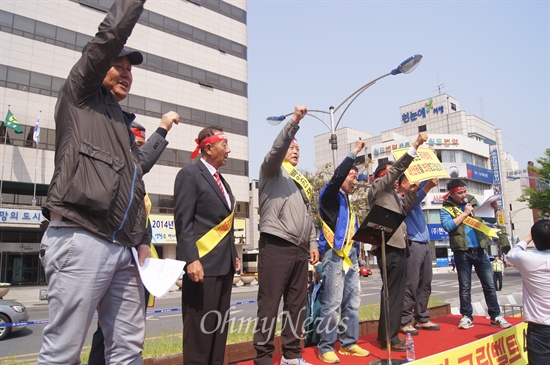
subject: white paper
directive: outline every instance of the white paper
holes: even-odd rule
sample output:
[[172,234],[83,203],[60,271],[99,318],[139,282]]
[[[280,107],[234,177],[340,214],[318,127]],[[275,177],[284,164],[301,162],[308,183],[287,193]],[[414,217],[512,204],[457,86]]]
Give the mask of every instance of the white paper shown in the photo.
[[163,259],[147,258],[143,266],[139,265],[137,249],[132,248],[133,255],[137,264],[140,276],[144,285],[151,294],[159,298],[164,296],[175,283],[178,278],[182,275],[185,262],[171,259]]
[[493,195],[486,198],[484,202],[476,209],[475,208],[474,214],[476,217],[491,218],[495,218],[495,212],[492,206],[491,207],[491,203],[497,200],[503,195],[499,194],[496,194],[498,195]]

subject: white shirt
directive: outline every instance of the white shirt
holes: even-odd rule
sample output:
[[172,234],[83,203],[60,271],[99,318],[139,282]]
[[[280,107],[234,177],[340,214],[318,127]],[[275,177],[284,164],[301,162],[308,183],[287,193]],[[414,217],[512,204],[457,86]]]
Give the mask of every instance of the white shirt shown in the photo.
[[508,254],[506,259],[515,266],[521,274],[523,282],[523,306],[524,304],[523,317],[524,321],[550,326],[550,250],[540,251],[536,250],[530,251],[525,250],[527,243],[521,240]]
[[[207,162],[201,157],[201,159],[200,159],[207,168],[211,174],[214,178],[215,179],[214,175],[217,171],[212,165]],[[224,196],[226,200],[228,206],[231,208],[231,203],[228,192],[227,191],[223,183],[222,182],[222,187],[224,192]]]

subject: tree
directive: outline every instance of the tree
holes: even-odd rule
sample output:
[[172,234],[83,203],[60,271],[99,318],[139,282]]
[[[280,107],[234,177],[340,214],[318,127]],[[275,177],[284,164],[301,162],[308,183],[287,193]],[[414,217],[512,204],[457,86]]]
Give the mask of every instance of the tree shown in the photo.
[[540,164],[540,167],[534,166],[529,166],[529,170],[535,172],[539,178],[541,189],[539,190],[531,188],[526,188],[522,196],[517,200],[527,202],[529,208],[534,209],[539,211],[541,216],[550,216],[550,187],[548,183],[550,180],[550,147],[545,152],[546,156],[537,159],[538,164]]

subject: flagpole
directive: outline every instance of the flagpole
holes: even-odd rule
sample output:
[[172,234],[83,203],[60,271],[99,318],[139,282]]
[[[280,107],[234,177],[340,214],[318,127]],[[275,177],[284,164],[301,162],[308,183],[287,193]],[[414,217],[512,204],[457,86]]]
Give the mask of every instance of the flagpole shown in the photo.
[[[0,179],[0,205],[4,204],[3,203],[2,190],[3,186],[4,168],[5,158],[6,152],[7,132],[6,122],[4,120],[4,146],[2,162],[2,173]],[[8,110],[10,109],[11,105],[12,104],[8,104]]]
[[32,206],[36,206],[36,190],[37,180],[36,176],[37,176],[38,155],[39,135],[40,131],[39,127],[40,117],[42,110],[40,110],[40,111],[34,133],[33,138],[34,139],[36,144],[35,153],[35,164],[34,185],[34,189],[33,193]]

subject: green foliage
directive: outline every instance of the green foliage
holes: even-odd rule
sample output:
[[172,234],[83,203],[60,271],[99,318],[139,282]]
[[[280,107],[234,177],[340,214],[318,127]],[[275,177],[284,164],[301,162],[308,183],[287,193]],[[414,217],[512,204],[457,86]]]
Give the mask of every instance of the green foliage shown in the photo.
[[534,166],[530,166],[529,169],[537,174],[540,178],[537,182],[541,188],[539,189],[526,188],[522,196],[517,200],[527,202],[529,208],[539,210],[541,216],[550,216],[550,187],[548,183],[550,180],[550,147],[545,152],[545,156],[537,159],[538,164],[540,164],[540,167]]

